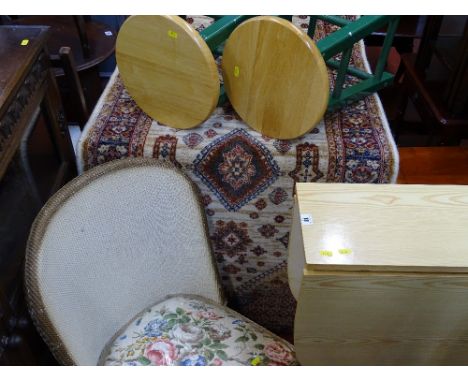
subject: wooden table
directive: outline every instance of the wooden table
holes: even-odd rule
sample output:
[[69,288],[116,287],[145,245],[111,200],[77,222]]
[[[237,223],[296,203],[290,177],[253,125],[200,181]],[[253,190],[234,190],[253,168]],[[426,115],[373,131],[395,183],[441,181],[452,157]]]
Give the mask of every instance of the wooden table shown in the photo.
[[399,169],[399,173],[397,182],[403,184],[455,184],[468,185],[468,147],[452,146],[454,147],[401,147],[398,149],[400,158]]
[[291,289],[298,301],[294,331],[296,351],[300,362],[305,365],[425,365],[468,364],[468,186],[457,186],[326,184],[298,183],[289,251],[289,276]]
[[[40,341],[31,324],[22,295],[22,282],[24,250],[30,226],[38,210],[49,196],[76,174],[75,159],[62,106],[54,76],[50,68],[49,58],[45,48],[49,32],[49,27],[0,26],[0,109],[0,364],[16,365],[37,364],[42,363],[41,357],[48,351],[40,345]],[[29,137],[36,134],[38,125],[44,129],[44,137],[50,145],[50,156],[54,158],[55,168],[44,162],[44,156],[39,154],[34,161],[27,156],[30,152]],[[36,174],[31,168],[44,167],[48,178],[46,190],[38,185]]]
[[[12,24],[29,26],[34,25],[45,25],[51,27],[50,37],[47,44],[48,49],[50,54],[58,54],[59,49],[63,46],[68,46],[72,48],[77,71],[80,72],[94,67],[102,62],[114,52],[115,46],[116,34],[114,29],[108,25],[94,21],[89,21],[84,23],[85,31],[88,41],[89,47],[89,55],[84,51],[79,37],[77,26],[74,20],[73,16],[29,16],[13,20]],[[63,75],[63,71],[57,68],[56,75]]]
[[[427,145],[459,145],[461,140],[467,137],[468,121],[468,20],[462,16],[458,16],[465,25],[462,33],[449,36],[441,33],[443,19],[450,16],[434,15],[429,15],[426,21],[421,41],[417,53],[406,53],[401,56],[401,65],[399,71],[403,75],[398,114],[394,125],[397,139],[406,124],[405,118],[408,101],[411,100],[424,125],[424,129],[429,133]],[[437,75],[431,75],[434,71]]]
[[[77,72],[79,73],[80,78],[86,98],[87,105],[89,110],[93,109],[102,91],[102,87],[98,69],[98,65],[112,55],[115,49],[116,33],[114,29],[108,25],[95,21],[88,21],[83,24],[83,31],[86,36],[89,47],[88,51],[83,47],[75,20],[73,16],[28,16],[13,20],[11,24],[28,26],[35,25],[45,25],[51,27],[50,36],[47,43],[47,48],[50,55],[58,57],[59,48],[66,46],[71,48]],[[57,77],[64,101],[65,108],[68,119],[75,120],[74,103],[76,100],[68,98],[67,82],[63,78],[64,73],[62,68],[57,68],[53,70]]]

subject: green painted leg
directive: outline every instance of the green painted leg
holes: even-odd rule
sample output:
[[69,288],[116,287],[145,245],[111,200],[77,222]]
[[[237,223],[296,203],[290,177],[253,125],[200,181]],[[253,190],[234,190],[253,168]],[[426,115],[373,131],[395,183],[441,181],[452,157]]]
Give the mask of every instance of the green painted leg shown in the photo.
[[336,78],[335,83],[334,89],[332,94],[332,98],[335,99],[339,99],[341,95],[343,87],[345,81],[345,77],[347,73],[347,70],[351,56],[352,52],[352,47],[344,52],[343,52],[343,53]]
[[246,16],[236,15],[234,16],[226,16],[222,17],[217,20],[211,25],[200,32],[200,34],[212,51],[225,41],[236,27],[242,22],[254,16]]
[[217,105],[219,107],[225,104],[228,100],[228,98],[223,84],[222,86],[221,84],[220,89],[220,94]]
[[[341,28],[323,39],[317,42],[317,46],[328,66],[338,71],[334,90],[330,98],[328,109],[333,110],[360,98],[362,98],[392,83],[393,79],[393,75],[384,71],[388,55],[392,45],[393,39],[399,20],[399,16],[363,16],[354,21],[349,20],[336,16],[315,16],[316,18],[333,24],[341,27]],[[385,26],[388,25],[387,33],[377,65],[374,75],[353,67],[349,66],[350,59],[354,45],[373,32]],[[344,81],[347,74],[362,80],[360,82],[343,90]],[[332,58],[341,52],[343,59],[339,62]]]
[[337,16],[333,16],[319,15],[321,16],[317,16],[317,18],[326,22],[342,27],[348,25],[351,21],[341,17]]
[[307,35],[312,39],[314,39],[315,32],[316,28],[317,16],[311,15],[310,18],[309,23]]
[[[337,16],[329,16],[319,15],[310,17],[308,35],[313,39],[315,32],[317,19],[342,27],[340,29],[317,42],[317,46],[328,66],[338,71],[334,90],[330,98],[329,110],[334,110],[339,107],[370,94],[393,82],[393,75],[384,71],[386,61],[392,45],[393,39],[399,20],[399,16],[362,16],[354,21]],[[349,65],[354,44],[388,24],[388,28],[381,54],[374,74],[370,74]],[[254,16],[212,16],[216,21],[200,33],[202,37],[215,54],[222,54],[224,42],[236,27],[242,22]],[[354,85],[345,89],[343,87],[346,75],[354,76],[361,81]],[[222,105],[227,99],[223,86],[221,86],[218,105]],[[340,62],[332,58],[342,52],[342,58]],[[279,16],[290,21],[293,16]]]
[[[254,16],[249,16],[236,15],[232,16],[208,16],[215,19],[214,23],[200,32],[200,34],[211,50],[216,55],[222,55],[225,41],[236,27],[242,22]],[[223,84],[220,87],[220,95],[218,101],[218,106],[222,105],[228,100],[225,91]]]
[[384,42],[375,71],[375,75],[378,79],[382,76],[388,57],[393,41],[393,38],[397,28],[399,20],[398,18],[394,18],[394,19],[390,21],[386,36]]

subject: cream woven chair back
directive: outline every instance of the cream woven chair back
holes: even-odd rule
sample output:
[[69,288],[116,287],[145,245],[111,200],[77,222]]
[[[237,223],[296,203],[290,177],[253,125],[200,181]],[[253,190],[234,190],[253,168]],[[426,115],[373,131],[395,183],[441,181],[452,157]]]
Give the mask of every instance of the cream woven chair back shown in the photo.
[[223,298],[207,235],[205,216],[195,187],[191,181],[171,164],[150,159],[120,160],[96,167],[70,182],[50,199],[35,220],[28,242],[25,273],[27,297],[33,319],[56,357],[64,364],[95,365],[101,351],[117,330],[139,312],[170,294],[184,293],[197,294],[223,304]]

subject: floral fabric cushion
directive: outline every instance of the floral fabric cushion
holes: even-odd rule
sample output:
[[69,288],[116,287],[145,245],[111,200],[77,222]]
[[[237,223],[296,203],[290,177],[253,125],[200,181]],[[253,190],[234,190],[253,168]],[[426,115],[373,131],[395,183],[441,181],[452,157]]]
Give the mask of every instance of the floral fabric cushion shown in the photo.
[[216,365],[297,365],[294,351],[291,344],[230,309],[198,296],[180,295],[172,297],[145,310],[118,332],[102,352],[100,360],[101,365],[180,365],[189,366]]

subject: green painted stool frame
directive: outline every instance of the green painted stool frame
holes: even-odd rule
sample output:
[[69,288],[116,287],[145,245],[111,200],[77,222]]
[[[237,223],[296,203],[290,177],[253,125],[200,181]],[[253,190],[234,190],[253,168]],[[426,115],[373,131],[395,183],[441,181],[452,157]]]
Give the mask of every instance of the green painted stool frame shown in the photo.
[[[362,16],[355,20],[350,20],[337,16],[311,16],[307,34],[313,38],[317,19],[342,27],[316,43],[327,65],[333,69],[337,69],[337,74],[334,88],[330,98],[328,109],[332,110],[366,96],[392,83],[394,77],[391,73],[384,71],[388,56],[399,21],[399,16]],[[349,64],[354,44],[386,25],[387,25],[387,32],[374,74],[370,74],[354,67]],[[346,74],[357,78],[361,81],[347,88],[343,88]],[[342,51],[341,62],[331,58]]]
[[[331,111],[371,94],[382,88],[391,84],[394,77],[391,73],[384,71],[388,56],[399,21],[399,16],[362,16],[355,20],[350,20],[337,16],[328,16],[316,15],[310,17],[308,34],[313,40],[317,19],[336,25],[341,28],[322,39],[316,42],[317,46],[321,53],[327,65],[331,68],[337,70],[337,74],[333,91],[330,96],[328,110]],[[350,60],[354,44],[385,26],[387,26],[387,32],[377,64],[374,74],[368,73],[350,65]],[[215,19],[214,23],[199,33],[212,51],[217,54],[222,54],[224,43],[235,28],[244,21],[255,16],[208,16]],[[349,87],[343,88],[346,75],[357,78],[361,81]],[[221,86],[218,105],[223,104],[227,99],[223,86]],[[332,58],[339,53],[343,53],[340,61]],[[292,16],[279,16],[285,19],[292,21]]]
[[[237,26],[244,21],[255,16],[236,15],[232,16],[215,16],[211,15],[207,17],[214,18],[215,22],[201,31],[199,33],[214,54],[222,55],[225,41]],[[220,86],[220,94],[218,102],[219,107],[227,101],[227,96],[223,85]]]

